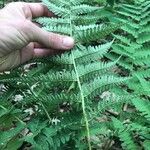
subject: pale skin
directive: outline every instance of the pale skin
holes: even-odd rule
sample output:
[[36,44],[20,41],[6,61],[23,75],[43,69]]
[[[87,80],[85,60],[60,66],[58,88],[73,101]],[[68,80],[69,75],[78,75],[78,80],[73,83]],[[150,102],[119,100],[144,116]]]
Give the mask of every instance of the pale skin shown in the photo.
[[11,69],[19,65],[20,64],[24,63],[33,58],[38,57],[42,57],[50,55],[52,55],[63,52],[72,48],[73,48],[74,44],[74,39],[70,37],[53,33],[42,30],[39,25],[32,22],[33,17],[34,18],[41,17],[43,16],[54,17],[54,14],[48,10],[45,6],[39,3],[32,3],[14,2],[16,3],[11,3],[9,4],[4,8],[0,10],[0,72]]

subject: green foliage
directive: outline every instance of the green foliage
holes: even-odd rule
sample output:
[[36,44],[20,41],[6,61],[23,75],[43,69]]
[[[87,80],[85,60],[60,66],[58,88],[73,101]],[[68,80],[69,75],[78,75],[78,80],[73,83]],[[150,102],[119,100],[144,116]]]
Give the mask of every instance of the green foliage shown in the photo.
[[5,4],[4,0],[1,0],[0,3],[0,8],[4,7],[4,2]]
[[[149,134],[144,132],[139,131],[145,128],[149,131],[149,106],[150,84],[149,80],[150,76],[149,72],[150,66],[150,55],[149,46],[150,40],[148,36],[149,34],[149,7],[150,1],[146,1],[142,2],[137,2],[137,4],[133,5],[124,4],[117,7],[116,12],[117,15],[112,18],[109,18],[111,22],[119,23],[121,22],[124,24],[118,33],[113,35],[117,41],[112,45],[112,50],[104,56],[114,61],[118,56],[122,55],[122,56],[117,63],[120,67],[120,74],[126,72],[125,76],[128,75],[132,75],[132,79],[126,82],[127,93],[131,95],[132,94],[136,95],[136,98],[133,98],[132,101],[134,108],[136,108],[136,117],[139,118],[139,121],[135,120],[133,121],[132,118],[129,118],[130,122],[136,122],[138,124],[133,124],[135,128],[131,131],[136,131],[139,137],[138,142],[144,140],[144,144],[149,138]],[[129,133],[121,133],[121,135],[119,131],[118,136],[120,140],[124,142],[125,149],[140,149],[135,147],[127,147],[134,145],[131,142],[131,132],[130,137],[125,137],[129,135]],[[121,120],[116,121],[115,119],[115,124]],[[145,118],[141,118],[142,115]],[[129,132],[131,130],[127,128]],[[143,145],[146,150],[147,148]],[[130,139],[130,142],[127,141]],[[136,125],[138,125],[136,129]]]
[[[148,2],[137,3],[133,5],[126,4],[121,4],[116,7],[110,12],[103,7],[94,6],[85,0],[43,0],[43,3],[59,17],[55,18],[50,18],[42,17],[35,20],[42,25],[44,30],[69,35],[74,37],[76,45],[71,51],[60,55],[35,60],[26,65],[0,75],[0,133],[0,149],[9,150],[27,147],[31,149],[40,150],[64,150],[75,149],[79,150],[104,149],[124,149],[126,150],[147,149],[150,138],[150,127],[149,129],[150,119],[149,103],[150,87],[149,80],[150,76],[149,59],[149,37],[144,35],[149,32],[149,9]],[[113,0],[110,5],[113,5]]]
[[148,36],[150,32],[148,26],[149,26],[148,22],[144,24],[143,25],[143,20],[144,20],[149,17],[148,12],[149,14],[149,8],[146,4],[149,2],[146,2],[141,4],[135,5],[122,5],[117,9],[118,16],[113,19],[113,21],[117,22],[121,22],[120,21],[124,23],[124,26],[121,27],[122,31],[120,34],[113,35],[116,39],[116,43],[111,47],[113,47],[112,52],[107,55],[106,53],[106,56],[112,60],[113,60],[118,56],[122,55],[122,58],[117,62],[123,69],[127,69],[129,73],[133,75],[134,77],[133,81],[127,82],[127,84],[132,91],[133,89],[135,93],[139,94],[150,93],[149,89],[150,85],[148,81],[150,76],[149,73],[150,56],[149,49],[149,44],[150,40]]
[[[130,4],[134,2],[134,0],[93,0],[91,3],[94,4],[95,3],[95,4],[104,5],[104,4],[112,7],[119,4],[119,3],[130,3]],[[90,2],[89,3],[90,3]]]

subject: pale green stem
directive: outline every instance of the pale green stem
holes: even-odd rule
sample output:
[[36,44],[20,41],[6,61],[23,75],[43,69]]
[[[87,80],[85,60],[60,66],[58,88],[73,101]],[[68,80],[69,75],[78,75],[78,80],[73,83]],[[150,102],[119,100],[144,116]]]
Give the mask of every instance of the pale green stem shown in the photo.
[[[89,127],[88,120],[85,108],[85,99],[82,88],[79,76],[77,69],[77,65],[76,64],[73,49],[71,52],[73,63],[74,68],[76,75],[78,85],[80,93],[82,104],[82,109],[85,122],[86,129],[87,133],[87,138],[88,146],[89,150],[93,149],[91,148],[90,135],[90,131]],[[70,36],[73,36],[73,28],[72,21],[71,12],[70,14],[70,25],[71,31]]]
[[79,77],[78,70],[77,72],[77,67],[75,61],[73,53],[73,50],[71,53],[72,55],[73,63],[76,75],[78,85],[80,92],[81,99],[82,103],[82,109],[85,122],[87,133],[87,138],[89,150],[91,150],[90,136],[90,132],[89,127],[87,116],[85,108],[85,100],[82,89],[81,84]]

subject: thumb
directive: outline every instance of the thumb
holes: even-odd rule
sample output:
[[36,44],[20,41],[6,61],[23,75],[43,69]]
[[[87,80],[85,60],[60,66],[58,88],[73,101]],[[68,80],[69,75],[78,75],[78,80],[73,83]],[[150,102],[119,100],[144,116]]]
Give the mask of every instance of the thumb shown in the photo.
[[45,31],[33,23],[31,21],[28,28],[29,30],[27,32],[30,41],[33,42],[37,42],[42,44],[48,48],[50,48],[59,50],[63,49],[61,50],[67,50],[73,48],[74,44],[74,39],[71,37],[57,34],[50,32]]

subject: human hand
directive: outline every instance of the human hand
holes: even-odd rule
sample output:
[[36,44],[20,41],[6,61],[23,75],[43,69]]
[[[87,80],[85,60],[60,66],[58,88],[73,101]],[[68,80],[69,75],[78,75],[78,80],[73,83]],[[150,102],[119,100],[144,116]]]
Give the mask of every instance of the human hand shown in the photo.
[[49,55],[52,55],[60,52],[63,50],[67,50],[72,48],[74,44],[74,40],[70,37],[65,36],[56,34],[54,33],[47,32],[43,30],[38,26],[34,23],[33,24],[32,19],[37,17],[46,16],[52,17],[53,13],[48,11],[46,7],[39,3],[29,3],[17,2],[15,3],[11,3],[1,10],[0,11],[0,72],[6,70],[13,68],[35,57],[41,57]]

